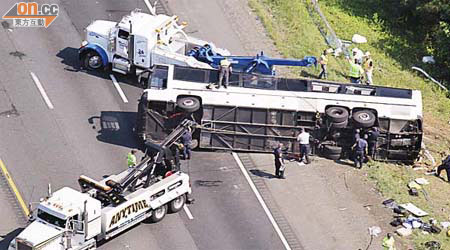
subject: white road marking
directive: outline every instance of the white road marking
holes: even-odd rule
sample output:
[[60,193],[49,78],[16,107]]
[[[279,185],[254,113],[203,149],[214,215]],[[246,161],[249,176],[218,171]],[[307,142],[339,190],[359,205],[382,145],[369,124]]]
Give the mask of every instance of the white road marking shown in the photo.
[[113,74],[110,74],[110,77],[114,85],[118,92],[124,103],[128,103],[128,100],[118,83],[117,80]]
[[280,229],[274,218],[256,187],[250,177],[243,165],[237,154],[233,152],[232,154],[241,171],[249,184],[252,190],[255,194],[263,209],[268,217],[274,228],[281,240],[286,250],[291,250],[291,248],[288,243],[286,239]]
[[184,204],[183,208],[185,212],[190,220],[193,220],[194,218],[188,207],[185,205]]
[[46,93],[41,83],[36,75],[32,72],[30,72],[30,74],[41,95],[46,103],[49,109],[54,109],[54,107],[52,103]]

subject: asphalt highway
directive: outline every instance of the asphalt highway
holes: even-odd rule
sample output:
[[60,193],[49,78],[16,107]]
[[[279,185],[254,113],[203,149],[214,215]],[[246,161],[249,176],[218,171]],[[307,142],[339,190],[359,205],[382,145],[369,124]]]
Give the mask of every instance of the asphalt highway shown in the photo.
[[[142,0],[67,0],[52,2],[60,5],[60,14],[49,28],[13,28],[11,22],[2,23],[0,38],[0,73],[0,157],[7,167],[26,202],[35,202],[46,195],[48,182],[54,190],[66,186],[77,188],[77,178],[82,174],[98,179],[105,175],[121,171],[126,167],[126,153],[138,145],[132,131],[138,99],[142,90],[127,78],[118,76],[119,84],[129,102],[124,103],[108,74],[80,71],[77,55],[77,49],[84,37],[84,28],[94,19],[118,20],[134,8],[146,9]],[[156,224],[142,224],[105,243],[99,249],[284,249],[281,242],[231,155],[227,153],[195,152],[193,160],[183,166],[191,175],[196,203],[188,207],[194,217],[190,219],[185,212],[169,215],[161,222]],[[190,23],[190,30],[205,39],[215,41],[218,46],[226,47],[235,53],[243,52],[243,46],[222,13],[220,0],[190,1],[171,1],[169,7],[182,13]],[[4,0],[0,2],[0,12],[5,13],[16,1]],[[15,234],[22,224],[12,219],[7,228],[11,228],[10,235]],[[10,213],[18,212],[13,208],[4,208]],[[218,31],[215,24],[220,25],[224,30]],[[206,7],[209,11],[207,15],[202,14]],[[12,204],[4,202],[4,207]],[[40,4],[48,2],[38,0]]]

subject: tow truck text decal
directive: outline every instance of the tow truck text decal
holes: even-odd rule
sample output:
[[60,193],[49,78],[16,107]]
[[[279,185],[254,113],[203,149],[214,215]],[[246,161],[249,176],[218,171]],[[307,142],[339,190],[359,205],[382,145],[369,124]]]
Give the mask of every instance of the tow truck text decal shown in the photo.
[[113,226],[115,224],[121,220],[123,218],[127,218],[129,214],[136,213],[141,210],[149,207],[145,199],[140,201],[138,201],[122,209],[113,216],[110,223],[109,227]]

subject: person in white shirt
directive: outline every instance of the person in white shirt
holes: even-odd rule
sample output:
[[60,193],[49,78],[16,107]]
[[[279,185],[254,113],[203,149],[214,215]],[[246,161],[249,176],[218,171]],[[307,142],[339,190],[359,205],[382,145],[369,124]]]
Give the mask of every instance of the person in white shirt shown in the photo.
[[297,137],[297,141],[299,142],[300,154],[299,160],[302,161],[304,157],[306,161],[306,165],[310,163],[309,155],[310,147],[309,142],[310,144],[310,134],[307,132],[302,128],[300,128],[300,133]]

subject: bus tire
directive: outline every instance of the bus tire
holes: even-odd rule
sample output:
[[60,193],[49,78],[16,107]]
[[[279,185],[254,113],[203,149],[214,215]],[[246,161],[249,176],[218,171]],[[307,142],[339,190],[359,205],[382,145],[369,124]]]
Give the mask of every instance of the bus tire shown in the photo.
[[361,110],[356,112],[355,111],[352,115],[352,118],[356,127],[362,127],[366,128],[371,127],[375,124],[376,118],[375,114],[371,111],[367,110]]
[[169,204],[169,212],[172,213],[176,213],[182,209],[185,203],[186,199],[186,195],[184,194],[180,196],[179,196],[171,201]]
[[324,151],[325,155],[332,155],[339,154],[339,156],[342,152],[342,148],[337,146],[329,145],[324,145]]
[[97,52],[93,51],[88,51],[90,52],[85,53],[83,59],[83,66],[89,70],[94,71],[102,69],[103,65],[103,62],[101,57]]
[[167,213],[167,204],[165,204],[161,206],[152,211],[152,216],[151,214],[150,220],[151,222],[156,223],[160,221],[164,218]]
[[342,122],[332,122],[330,125],[331,128],[343,128],[347,127],[348,121],[349,120],[345,120]]
[[345,121],[348,120],[349,116],[349,114],[348,110],[342,107],[328,107],[325,112],[328,119],[332,122],[336,123],[340,123]]
[[335,161],[340,159],[341,154],[329,154],[325,155],[326,158],[332,160],[334,160]]
[[200,108],[200,102],[197,98],[193,97],[182,97],[177,100],[177,106],[182,110],[189,113],[192,113],[196,111]]

